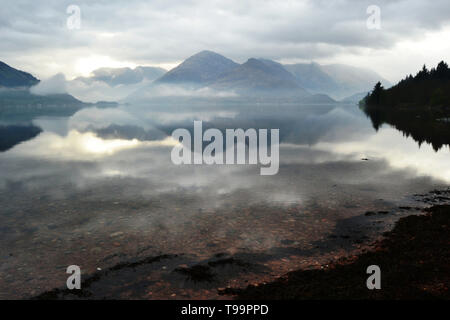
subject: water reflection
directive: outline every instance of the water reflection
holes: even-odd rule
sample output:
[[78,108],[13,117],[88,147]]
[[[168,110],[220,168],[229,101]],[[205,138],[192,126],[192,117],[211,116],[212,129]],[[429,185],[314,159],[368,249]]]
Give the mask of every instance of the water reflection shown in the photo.
[[424,143],[431,145],[436,152],[445,146],[450,147],[450,126],[447,118],[442,118],[446,114],[439,110],[432,110],[428,108],[416,108],[410,112],[405,109],[400,109],[384,107],[367,107],[362,109],[370,118],[375,129],[378,130],[383,124],[387,124],[391,125],[401,132],[407,137],[412,137],[420,146]]
[[37,136],[41,132],[40,128],[30,124],[26,125],[19,124],[7,125],[0,125],[0,152],[2,152],[10,149],[16,145],[22,142],[33,138]]
[[[415,143],[393,128],[381,128],[377,133],[364,114],[354,106],[258,105],[197,106],[123,106],[112,109],[85,109],[68,118],[38,118],[33,122],[44,130],[39,135],[0,154],[0,240],[1,271],[7,276],[0,278],[0,297],[23,297],[63,285],[65,280],[64,266],[78,263],[89,273],[129,258],[162,253],[183,254],[178,263],[196,262],[224,252],[231,255],[266,254],[264,261],[274,274],[281,274],[296,263],[321,256],[323,252],[316,251],[315,245],[329,236],[340,219],[364,215],[366,211],[389,210],[394,218],[401,214],[392,209],[401,204],[411,204],[411,194],[427,191],[448,181],[450,177],[449,152],[443,149],[435,153],[430,146],[424,145],[419,149]],[[280,170],[276,176],[259,176],[259,166],[244,165],[176,166],[170,161],[170,152],[174,143],[169,136],[174,128],[192,128],[194,120],[204,120],[205,127],[226,128],[280,128]],[[292,265],[278,262],[280,258],[292,260]],[[333,256],[338,249],[334,246],[327,249]],[[370,235],[359,231],[361,239]],[[167,276],[174,270],[162,271]]]
[[450,182],[449,149],[439,152],[435,152],[434,146],[427,144],[423,144],[418,148],[417,143],[412,137],[405,137],[401,132],[389,127],[384,127],[379,129],[378,133],[363,140],[338,143],[319,143],[316,148],[331,151],[336,153],[352,155],[355,160],[363,158],[374,160],[385,160],[390,168],[397,169],[408,169],[418,176],[422,175],[445,181],[446,183]]

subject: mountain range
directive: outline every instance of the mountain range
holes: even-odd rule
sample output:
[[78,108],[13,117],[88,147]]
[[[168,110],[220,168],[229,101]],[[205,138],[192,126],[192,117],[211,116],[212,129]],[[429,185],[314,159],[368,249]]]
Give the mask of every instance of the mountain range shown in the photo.
[[389,81],[385,79],[375,72],[371,70],[363,68],[359,68],[352,66],[340,64],[321,65],[312,61],[311,63],[287,64],[283,67],[296,77],[298,83],[307,90],[312,93],[323,93],[329,95],[334,98],[340,100],[349,100],[350,96],[357,95],[359,96],[364,95],[373,88],[374,84],[380,81],[387,87],[391,85]]
[[[84,83],[83,87],[72,85],[74,92],[78,97],[76,89],[80,92],[92,86],[93,91],[99,91],[98,87],[94,89],[94,84],[103,83],[113,90],[120,90],[128,96],[124,100],[128,102],[141,99],[146,99],[164,96],[195,96],[199,94],[209,98],[216,96],[257,98],[268,99],[277,99],[282,98],[288,101],[304,101],[322,103],[329,103],[339,100],[350,102],[364,95],[371,90],[376,82],[381,81],[385,87],[390,86],[389,82],[373,71],[356,67],[336,64],[328,65],[322,65],[315,63],[281,64],[275,61],[261,58],[250,58],[245,62],[241,64],[212,51],[202,51],[184,60],[181,64],[168,71],[157,67],[140,66],[133,69],[129,68],[101,68],[93,71],[89,77],[78,77],[70,83]],[[0,87],[29,87],[36,84],[40,81],[28,73],[12,68],[4,63],[0,63]]]
[[155,81],[153,85],[175,85],[182,86],[186,88],[197,88],[206,87],[220,91],[232,91],[241,95],[264,94],[273,94],[277,91],[290,92],[300,96],[305,96],[309,95],[297,82],[294,76],[289,72],[280,64],[271,60],[250,58],[244,64],[239,64],[221,55],[211,51],[203,51],[188,58],[179,65],[168,72],[163,76]]
[[[226,97],[230,99],[263,99],[267,101],[274,99],[281,101],[297,101],[308,98],[311,100],[312,95],[298,84],[294,75],[289,72],[280,64],[272,60],[250,58],[244,64],[239,64],[221,55],[211,51],[202,51],[188,58],[183,62],[149,85],[138,90],[130,95],[126,100],[130,101],[154,99],[165,97],[183,96],[190,99],[201,98]],[[335,102],[330,98],[323,95],[317,95],[316,103],[326,103]]]
[[108,107],[115,106],[118,104],[104,101],[99,101],[96,103],[86,103],[67,93],[60,93],[38,94],[33,93],[33,86],[38,85],[41,81],[30,74],[12,67],[0,61],[0,117],[12,119],[28,120],[36,116],[44,115],[69,116],[82,108],[95,106],[98,107]]
[[91,76],[87,77],[77,77],[75,80],[81,81],[87,84],[90,84],[96,81],[104,82],[105,83],[112,87],[120,85],[128,85],[135,84],[141,82],[145,80],[152,81],[166,74],[167,70],[157,67],[139,66],[133,69],[127,67],[121,68],[100,68],[92,71]]
[[270,60],[250,58],[246,62],[219,76],[208,85],[214,89],[223,90],[234,90],[244,95],[247,91],[258,91],[259,94],[264,93],[272,94],[275,91],[287,93],[292,92],[299,96],[305,96],[309,95],[296,81],[295,77],[290,73],[280,64]]
[[[180,64],[147,86],[138,90],[128,97],[132,100],[141,97],[147,97],[158,94],[158,86],[175,86],[190,89],[206,88],[222,92],[232,92],[242,96],[253,96],[266,97],[279,96],[300,98],[314,101],[314,97],[321,102],[345,99],[353,102],[352,96],[359,97],[370,91],[376,82],[381,81],[388,87],[389,82],[371,70],[336,64],[330,65],[320,65],[316,63],[300,64],[281,64],[272,60],[258,58],[250,58],[244,64],[239,64],[217,53],[210,51],[202,51],[188,58]],[[166,95],[168,90],[163,90]]]

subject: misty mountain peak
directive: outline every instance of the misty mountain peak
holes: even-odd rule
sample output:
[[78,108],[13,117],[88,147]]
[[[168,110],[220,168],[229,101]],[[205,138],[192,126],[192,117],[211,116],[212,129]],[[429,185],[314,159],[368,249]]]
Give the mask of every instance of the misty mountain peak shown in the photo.
[[193,55],[189,58],[188,59],[196,57],[197,58],[203,58],[214,57],[219,58],[223,57],[223,56],[213,51],[209,50],[203,50]]
[[253,58],[249,58],[244,64],[244,65],[260,67],[265,65],[263,63],[260,59]]
[[164,75],[164,76],[157,80],[157,82],[174,83],[205,83],[214,80],[220,75],[233,69],[239,65],[231,60],[215,52],[204,50],[188,58],[179,65]]
[[128,67],[116,68],[103,67],[92,71],[90,77],[79,77],[76,79],[85,83],[89,84],[95,81],[100,81],[105,83],[112,87],[119,85],[128,85],[135,84],[141,82],[145,80],[153,81],[161,76],[167,71],[159,67],[143,66],[137,66],[136,68],[132,69]]
[[389,84],[389,82],[373,71],[366,69],[341,64],[321,65],[315,62],[309,63],[301,63],[284,65],[285,69],[294,75],[299,85],[314,93],[326,93],[334,98],[341,99],[345,97],[370,90],[377,81],[382,80],[384,84]]

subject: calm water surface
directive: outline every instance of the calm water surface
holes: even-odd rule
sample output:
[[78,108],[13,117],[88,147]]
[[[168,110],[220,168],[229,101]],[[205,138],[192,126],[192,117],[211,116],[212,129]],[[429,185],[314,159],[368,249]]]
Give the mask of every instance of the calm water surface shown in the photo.
[[[41,133],[0,153],[0,298],[23,298],[66,285],[66,266],[74,264],[81,267],[84,276],[124,263],[164,255],[157,260],[131,268],[119,268],[92,285],[93,297],[136,298],[216,298],[218,287],[237,286],[273,279],[295,268],[309,268],[363,249],[400,217],[412,213],[399,207],[421,207],[414,195],[445,186],[450,180],[449,148],[445,147],[436,152],[427,144],[419,144],[387,125],[375,131],[370,120],[355,106],[248,105],[187,106],[183,105],[123,106],[112,109],[84,109],[67,118],[39,117],[24,125],[42,128]],[[174,128],[192,128],[194,120],[203,120],[204,127],[227,128],[280,128],[280,170],[276,176],[260,176],[260,165],[202,166],[172,164],[170,154],[173,144],[168,137]],[[185,270],[198,265],[207,267],[211,278],[194,280]],[[2,125],[10,125],[7,119],[1,119]]]

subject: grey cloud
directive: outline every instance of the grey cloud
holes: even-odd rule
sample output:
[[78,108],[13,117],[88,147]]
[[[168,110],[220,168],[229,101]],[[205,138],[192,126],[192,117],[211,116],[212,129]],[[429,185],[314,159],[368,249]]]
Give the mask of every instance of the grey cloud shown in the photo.
[[[430,1],[420,0],[399,1],[377,0],[362,1],[350,0],[328,1],[241,1],[237,0],[225,1],[146,1],[142,0],[118,1],[28,1],[22,0],[3,6],[0,16],[0,49],[4,56],[19,61],[21,53],[29,58],[34,55],[45,56],[56,50],[70,61],[87,52],[111,56],[118,60],[127,60],[143,64],[176,62],[202,49],[215,50],[240,62],[251,56],[285,59],[294,58],[311,60],[319,58],[332,57],[348,50],[355,51],[366,48],[377,49],[389,49],[401,40],[418,38],[428,31],[440,29],[450,21],[450,4],[445,0]],[[366,8],[373,3],[381,8],[382,30],[372,32],[366,28]],[[77,4],[81,7],[82,30],[68,30],[65,25],[68,15],[65,10],[69,4]],[[106,33],[114,36],[102,37]]]

